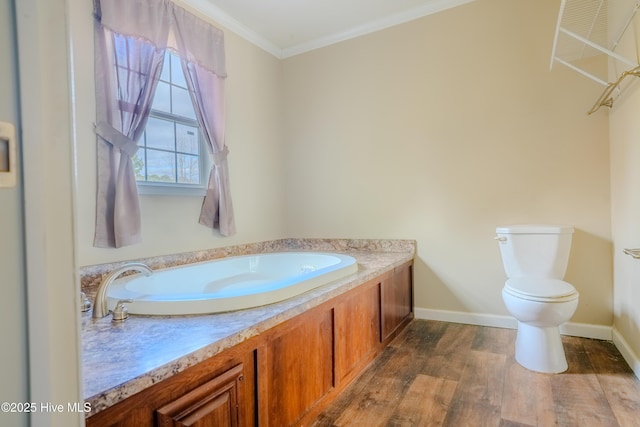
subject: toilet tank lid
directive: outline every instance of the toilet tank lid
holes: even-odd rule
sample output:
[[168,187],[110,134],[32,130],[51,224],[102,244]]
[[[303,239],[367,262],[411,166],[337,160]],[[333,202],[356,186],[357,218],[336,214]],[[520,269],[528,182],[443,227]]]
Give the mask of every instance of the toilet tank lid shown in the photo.
[[496,228],[496,232],[500,234],[562,234],[573,233],[575,229],[571,226],[563,225],[553,225],[531,224],[525,224],[521,225],[513,225]]

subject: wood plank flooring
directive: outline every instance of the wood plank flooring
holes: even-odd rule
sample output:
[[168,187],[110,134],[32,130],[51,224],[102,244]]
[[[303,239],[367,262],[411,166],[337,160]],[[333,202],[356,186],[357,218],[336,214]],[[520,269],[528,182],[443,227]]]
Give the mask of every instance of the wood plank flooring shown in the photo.
[[611,342],[562,336],[569,367],[567,372],[555,375],[535,373],[520,366],[514,359],[515,330],[492,328],[432,321],[414,320],[384,351],[361,376],[350,385],[335,402],[321,413],[312,425],[316,427],[360,426],[365,427],[385,426],[522,427],[532,426],[589,427],[611,426],[640,427],[640,383],[615,347]]

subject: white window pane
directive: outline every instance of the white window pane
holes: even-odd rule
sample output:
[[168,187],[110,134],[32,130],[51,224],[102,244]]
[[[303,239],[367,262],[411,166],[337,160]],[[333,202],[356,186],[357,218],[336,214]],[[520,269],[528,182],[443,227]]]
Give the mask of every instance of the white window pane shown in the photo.
[[160,81],[157,86],[152,104],[152,109],[164,112],[171,113],[171,99],[170,90],[171,86],[167,83]]
[[181,152],[199,155],[198,127],[185,125],[177,123],[176,126],[176,151]]
[[197,119],[196,118],[192,103],[189,93],[186,89],[179,88],[175,86],[172,86],[173,104],[173,112],[174,114],[193,119]]
[[156,182],[176,182],[175,158],[175,154],[148,149],[147,152],[147,181]]
[[132,162],[134,170],[135,176],[136,181],[145,181],[145,173],[144,154],[145,150],[141,147],[132,158]]
[[[200,144],[201,140],[199,127],[196,122],[196,116],[186,84],[179,56],[171,54],[167,51],[151,109],[157,111],[148,119],[143,139],[139,140],[140,149],[133,159],[136,180],[156,183],[202,185],[201,172]],[[194,122],[189,124],[184,123],[185,119],[190,119]]]
[[159,119],[154,117],[149,117],[145,130],[146,136],[146,146],[149,147],[174,151],[175,150],[175,146],[174,123],[169,121]]
[[200,178],[200,173],[199,166],[198,157],[193,155],[189,155],[177,154],[178,172],[178,182],[188,184],[199,184]]
[[179,57],[171,54],[171,72],[172,70],[171,78],[171,82],[175,85],[185,88],[187,87],[184,74],[182,68],[181,61]]

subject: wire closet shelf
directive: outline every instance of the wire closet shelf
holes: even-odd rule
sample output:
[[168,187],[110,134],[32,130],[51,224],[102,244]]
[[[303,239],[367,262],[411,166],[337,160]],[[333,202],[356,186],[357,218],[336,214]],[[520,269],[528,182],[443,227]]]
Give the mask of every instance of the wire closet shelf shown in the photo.
[[[615,51],[629,28],[633,26],[635,16],[640,7],[640,0],[631,1],[627,0],[629,11],[621,18],[616,19],[620,22],[620,29],[616,32],[610,31],[611,20],[609,14],[609,0],[561,0],[560,9],[555,34],[550,68],[557,62],[595,81],[605,87],[602,93],[587,114],[592,114],[603,106],[612,107],[614,99],[620,95],[623,82],[629,76],[640,77],[640,64],[638,58],[637,44],[634,39],[636,58],[631,59],[620,54]],[[614,69],[621,67],[626,70],[619,74],[615,81],[608,82],[605,77],[598,77],[598,70],[602,74],[602,65],[594,59],[602,55],[606,55],[614,61]],[[622,0],[612,0],[618,3]]]

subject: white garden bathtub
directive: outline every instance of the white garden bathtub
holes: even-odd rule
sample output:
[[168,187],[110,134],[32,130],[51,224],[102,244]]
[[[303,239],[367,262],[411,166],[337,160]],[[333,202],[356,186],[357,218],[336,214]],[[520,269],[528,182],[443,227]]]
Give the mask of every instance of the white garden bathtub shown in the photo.
[[138,274],[121,278],[113,282],[107,291],[108,309],[113,310],[118,300],[131,299],[126,305],[130,313],[152,315],[180,315],[214,313],[250,308],[282,301],[356,272],[359,268],[354,258],[342,254],[303,252],[282,252],[232,257],[158,270],[148,277]]

